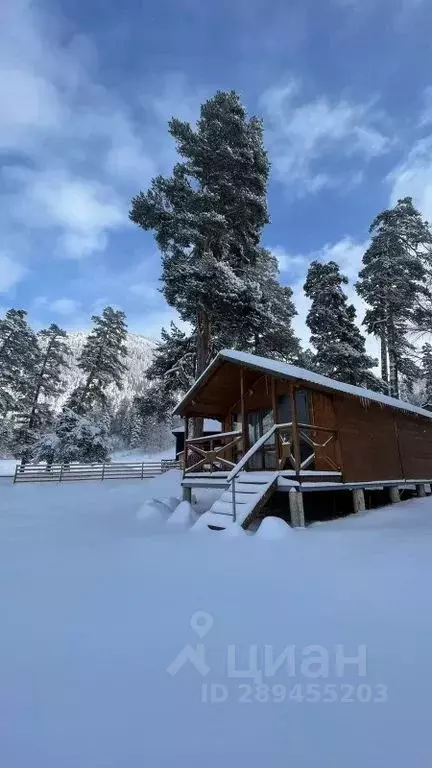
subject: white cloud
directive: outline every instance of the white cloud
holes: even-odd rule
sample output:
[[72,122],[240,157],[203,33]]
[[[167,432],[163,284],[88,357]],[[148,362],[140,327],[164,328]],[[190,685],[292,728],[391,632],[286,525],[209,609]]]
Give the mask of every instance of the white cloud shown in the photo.
[[93,180],[87,180],[63,171],[50,171],[38,173],[31,171],[24,171],[17,174],[22,183],[20,193],[16,200],[14,212],[18,219],[26,217],[28,223],[35,227],[58,227],[61,232],[59,239],[59,254],[75,258],[80,258],[105,247],[108,232],[121,224],[126,218],[123,208],[110,187]]
[[78,310],[80,306],[80,302],[73,299],[67,298],[60,298],[49,303],[49,309],[54,312],[60,315],[65,316],[69,316],[75,314]]
[[391,183],[390,205],[394,205],[398,199],[407,196],[412,196],[415,203],[428,220],[432,222],[432,136],[416,142],[405,158],[401,162],[391,173],[388,178]]
[[305,257],[302,255],[292,255],[282,246],[279,245],[274,247],[268,247],[272,254],[276,257],[280,272],[288,272],[292,273],[304,269]]
[[0,4],[0,101],[2,108],[0,127],[0,150],[10,154],[15,163],[6,174],[2,205],[4,219],[3,230],[24,232],[31,242],[31,227],[50,229],[59,252],[72,258],[80,258],[105,249],[111,232],[129,224],[128,211],[131,196],[147,185],[151,177],[167,168],[173,158],[174,144],[160,121],[168,112],[190,115],[194,98],[187,88],[187,83],[174,75],[154,83],[154,92],[141,102],[142,89],[138,82],[135,102],[127,105],[116,92],[106,88],[98,71],[97,54],[90,41],[83,36],[71,36],[69,27],[60,17],[51,15],[31,0],[15,0]]
[[386,152],[391,142],[381,129],[383,116],[373,108],[373,103],[360,104],[343,99],[332,102],[324,95],[308,102],[302,96],[298,81],[290,80],[287,84],[270,88],[262,94],[260,101],[266,115],[266,135],[269,139],[274,172],[279,179],[288,185],[296,187],[298,192],[315,192],[325,187],[349,183],[357,173],[334,173],[331,163],[333,154],[350,159],[351,166],[355,154],[365,161]]
[[28,271],[28,269],[5,253],[0,253],[0,293],[7,293],[20,281],[24,278]]

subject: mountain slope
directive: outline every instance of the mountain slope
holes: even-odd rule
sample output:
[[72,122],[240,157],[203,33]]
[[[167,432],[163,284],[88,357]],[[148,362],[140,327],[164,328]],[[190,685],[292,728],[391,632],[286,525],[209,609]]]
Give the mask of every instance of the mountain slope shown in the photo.
[[[110,399],[115,407],[125,397],[132,401],[135,394],[139,394],[146,382],[146,373],[152,361],[156,343],[140,335],[128,333],[127,340],[128,355],[126,362],[128,369],[124,377],[123,389],[119,390],[114,386],[109,387],[108,392]],[[70,362],[70,367],[64,374],[65,385],[62,393],[56,402],[56,408],[60,408],[67,399],[72,391],[82,379],[82,374],[78,366],[78,358],[89,333],[82,331],[68,333],[68,341],[72,354]]]

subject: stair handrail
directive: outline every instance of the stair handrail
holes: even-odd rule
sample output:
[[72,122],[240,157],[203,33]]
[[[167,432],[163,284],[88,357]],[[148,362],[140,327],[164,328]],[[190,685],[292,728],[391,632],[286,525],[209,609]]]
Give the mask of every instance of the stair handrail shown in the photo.
[[232,504],[232,512],[233,522],[236,522],[236,509],[235,486],[235,481],[237,476],[250,459],[272,436],[278,429],[292,427],[292,422],[281,424],[275,424],[257,441],[253,445],[232,469],[227,478],[227,483],[231,484]]
[[290,423],[275,424],[260,438],[250,448],[233,468],[227,478],[227,483],[229,483],[236,478],[239,473],[248,462],[253,455],[267,442],[278,429],[285,429],[292,426],[293,422],[288,422]]

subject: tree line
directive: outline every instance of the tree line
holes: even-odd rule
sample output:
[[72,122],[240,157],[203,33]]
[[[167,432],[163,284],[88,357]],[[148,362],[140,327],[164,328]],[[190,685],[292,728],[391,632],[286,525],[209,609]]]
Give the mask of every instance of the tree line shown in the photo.
[[0,447],[20,459],[23,464],[29,461],[63,462],[80,461],[90,462],[107,460],[113,447],[144,447],[151,434],[153,445],[160,427],[156,417],[146,406],[145,388],[139,397],[132,400],[124,398],[115,410],[107,393],[112,385],[121,391],[127,362],[127,330],[125,313],[106,306],[101,315],[92,316],[93,327],[88,335],[78,360],[82,379],[69,395],[62,409],[57,409],[56,404],[64,388],[67,372],[70,366],[71,353],[66,332],[54,324],[36,333],[28,324],[26,311],[19,309],[9,309],[0,321]]
[[[348,282],[336,262],[311,262],[303,289],[312,303],[306,321],[311,333],[309,349],[303,350],[291,327],[295,311],[290,287],[280,284],[277,260],[262,244],[263,229],[269,222],[267,199],[270,164],[264,145],[263,122],[256,117],[249,117],[237,93],[220,91],[202,105],[196,126],[173,118],[167,127],[180,157],[170,176],[153,178],[148,190],[133,197],[129,217],[142,229],[153,232],[162,257],[162,290],[166,300],[192,328],[188,334],[174,324],[164,331],[149,376],[159,383],[154,390],[154,407],[165,413],[199,376],[219,349],[230,347],[298,364],[345,382],[420,401],[428,408],[431,403],[432,373],[430,344],[425,344],[421,353],[414,341],[432,332],[432,236],[428,222],[424,221],[409,197],[399,200],[394,207],[379,214],[370,226],[370,244],[365,253],[356,289],[367,305],[363,328],[380,341],[380,361],[366,354],[365,339],[356,321],[356,312],[343,289]],[[203,424],[197,419],[194,429],[199,434]],[[379,375],[372,370],[379,365]]]

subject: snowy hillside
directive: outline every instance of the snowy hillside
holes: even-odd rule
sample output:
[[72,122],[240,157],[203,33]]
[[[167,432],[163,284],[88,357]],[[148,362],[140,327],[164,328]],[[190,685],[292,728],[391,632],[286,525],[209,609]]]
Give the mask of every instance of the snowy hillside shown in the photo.
[[[131,400],[133,396],[141,391],[146,379],[146,372],[151,363],[156,343],[143,336],[129,333],[127,339],[128,357],[126,362],[128,367],[124,380],[123,390],[119,391],[113,386],[108,389],[110,397],[116,406],[124,396]],[[71,392],[77,385],[81,378],[81,373],[77,365],[77,361],[86,340],[87,333],[82,331],[68,333],[68,342],[72,352],[72,357],[70,367],[65,373],[66,384],[63,392],[56,405],[60,408]]]

